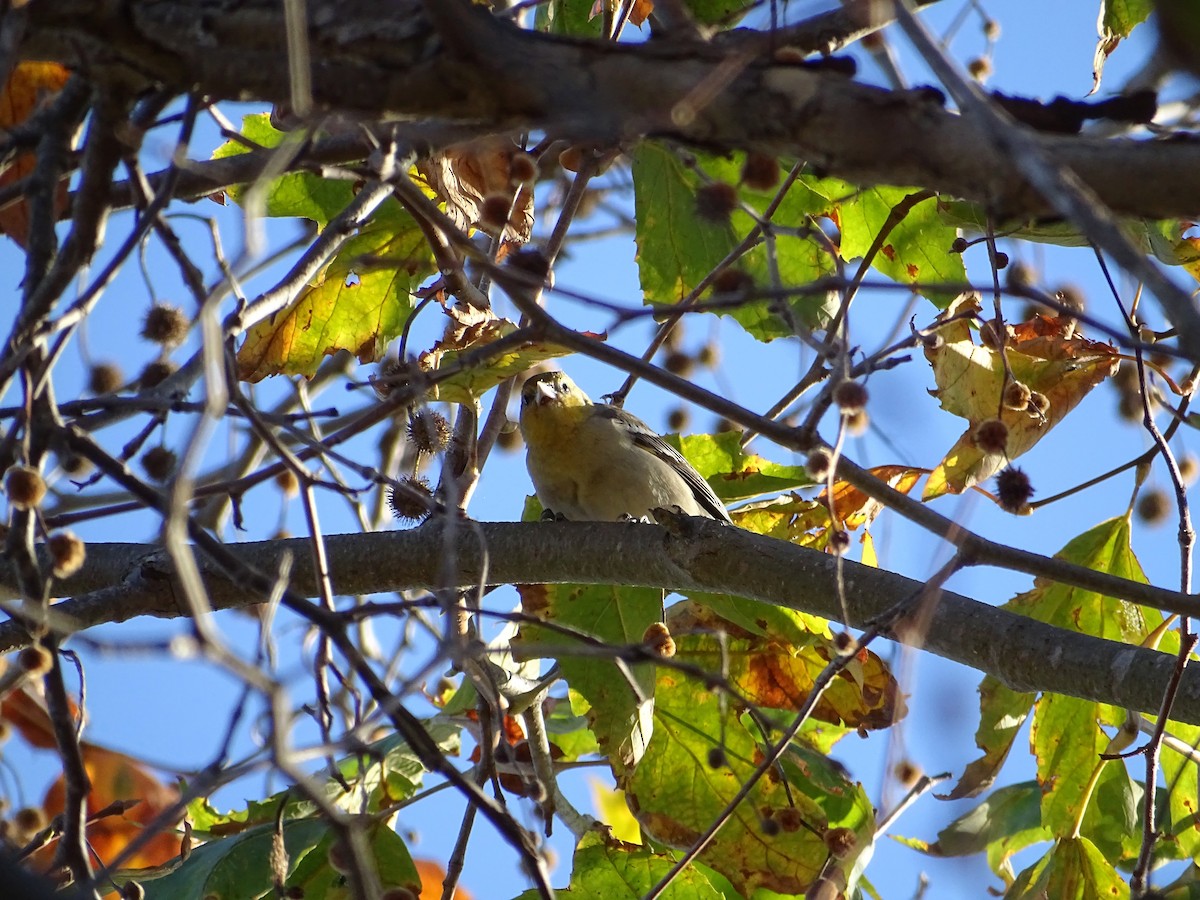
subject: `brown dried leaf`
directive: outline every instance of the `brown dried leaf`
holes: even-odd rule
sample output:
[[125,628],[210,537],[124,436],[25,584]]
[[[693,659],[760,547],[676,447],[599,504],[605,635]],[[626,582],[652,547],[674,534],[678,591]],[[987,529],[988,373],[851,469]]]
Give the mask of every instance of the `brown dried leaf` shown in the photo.
[[511,208],[501,239],[506,243],[527,243],[531,236],[534,211],[532,186],[512,187],[512,158],[522,150],[510,139],[492,136],[480,140],[453,146],[419,163],[417,169],[441,201],[445,202],[447,215],[463,232],[478,227],[494,235],[496,228],[482,218],[483,207],[487,198],[505,198]]

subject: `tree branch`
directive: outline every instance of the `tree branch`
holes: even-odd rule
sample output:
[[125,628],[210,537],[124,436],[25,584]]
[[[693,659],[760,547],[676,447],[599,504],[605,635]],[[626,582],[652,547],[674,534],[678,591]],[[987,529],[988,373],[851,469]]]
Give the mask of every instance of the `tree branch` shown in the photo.
[[[837,560],[824,554],[714,523],[688,520],[693,532],[681,537],[657,526],[620,523],[484,523],[448,531],[435,521],[409,531],[328,536],[329,571],[338,594],[362,594],[418,589],[471,587],[481,583],[579,583],[654,586],[681,592],[701,591],[734,594],[839,620]],[[1056,692],[1143,711],[1157,711],[1176,665],[1175,656],[1074,633],[983,604],[964,596],[944,591],[917,646],[994,676],[1015,690]],[[64,634],[144,614],[171,619],[185,614],[173,599],[173,580],[166,554],[150,544],[91,544],[84,569],[53,589],[75,597],[51,607],[54,628]],[[921,582],[845,560],[841,562],[851,625],[862,628],[902,598],[923,589]],[[309,553],[308,541],[299,539],[228,545],[227,551],[258,571],[276,571],[283,556]],[[201,558],[202,574],[213,609],[237,608],[261,602],[263,598],[223,577],[211,561]],[[1185,670],[1171,717],[1200,725],[1200,670]],[[0,652],[14,649],[30,640],[23,626],[15,620],[0,625]],[[291,590],[307,597],[318,593],[309,566],[292,565]],[[446,558],[457,560],[455,584],[442,582]],[[4,562],[0,582],[11,587],[16,575]],[[901,625],[887,634],[894,639],[910,640],[909,632]]]
[[[779,54],[761,53],[762,36],[712,43],[663,40],[634,45],[569,39],[521,30],[479,8],[446,0],[457,28],[452,41],[444,40],[417,0],[382,5],[368,0],[316,0],[308,4],[314,101],[323,109],[357,112],[368,118],[429,119],[474,125],[478,134],[535,128],[565,139],[613,144],[657,135],[717,149],[737,148],[800,157],[822,170],[858,183],[913,184],[984,204],[1002,217],[1032,217],[1055,212],[1028,183],[1017,163],[978,122],[944,109],[935,91],[896,92],[861,84],[834,72],[776,60]],[[111,80],[142,80],[196,90],[217,98],[286,102],[291,95],[282,7],[274,0],[246,0],[233,6],[221,0],[132,0],[124,4],[96,4],[88,0],[33,0],[21,52],[25,58],[56,59]],[[1162,218],[1200,214],[1200,146],[1187,142],[1156,142],[1027,133],[1052,163],[1067,168],[1110,209],[1122,215]]]

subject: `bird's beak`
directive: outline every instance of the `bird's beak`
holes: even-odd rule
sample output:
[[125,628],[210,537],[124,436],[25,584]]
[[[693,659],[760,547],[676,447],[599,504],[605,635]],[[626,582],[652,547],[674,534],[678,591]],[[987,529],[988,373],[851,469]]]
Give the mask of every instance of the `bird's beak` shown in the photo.
[[552,387],[546,382],[539,382],[535,387],[535,393],[534,398],[536,405],[541,406],[545,405],[554,400],[556,394]]

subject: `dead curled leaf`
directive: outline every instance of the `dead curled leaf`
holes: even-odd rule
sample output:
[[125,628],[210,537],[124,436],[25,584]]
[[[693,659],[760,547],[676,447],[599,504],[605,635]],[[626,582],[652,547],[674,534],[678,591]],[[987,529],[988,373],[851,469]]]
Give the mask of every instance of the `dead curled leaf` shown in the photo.
[[[949,493],[957,494],[989,478],[1014,459],[1028,451],[1057,424],[1100,382],[1116,373],[1121,360],[1114,346],[1080,337],[1073,318],[1040,316],[1008,329],[1004,353],[1014,378],[1049,402],[1044,414],[1038,409],[1015,410],[1004,407],[1001,396],[1006,384],[1003,359],[997,349],[975,344],[969,324],[969,313],[979,312],[979,300],[973,295],[962,295],[938,318],[949,323],[938,332],[945,342],[925,351],[932,368],[937,388],[931,392],[945,410],[968,420],[968,427],[928,479],[923,497],[927,500]],[[983,421],[999,418],[1009,430],[1004,452],[987,452],[975,444],[973,434]]]
[[495,136],[453,146],[418,163],[418,170],[441,201],[445,202],[447,215],[463,232],[477,227],[494,234],[497,230],[492,223],[492,217],[485,213],[485,205],[497,203],[507,208],[507,223],[503,229],[502,240],[506,243],[526,244],[531,236],[534,212],[532,186],[526,183],[514,188],[512,165],[514,157],[523,151],[510,139]]

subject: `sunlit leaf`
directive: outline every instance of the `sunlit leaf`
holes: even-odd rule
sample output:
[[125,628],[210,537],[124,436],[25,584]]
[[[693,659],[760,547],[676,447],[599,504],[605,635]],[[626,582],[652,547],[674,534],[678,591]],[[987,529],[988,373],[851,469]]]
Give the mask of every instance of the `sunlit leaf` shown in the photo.
[[415,303],[411,294],[417,284],[436,269],[423,233],[408,214],[394,204],[384,204],[366,226],[343,247],[314,283],[307,287],[291,305],[252,327],[238,352],[239,378],[253,383],[274,374],[312,376],[324,358],[340,350],[350,351],[364,364],[381,359],[388,343],[400,334]]
[[[1038,316],[1012,328],[1003,359],[997,350],[974,342],[968,320],[960,318],[938,330],[945,343],[925,349],[938,387],[933,392],[945,410],[968,420],[968,427],[927,480],[923,497],[928,500],[949,493],[959,493],[988,478],[1033,447],[1081,401],[1094,386],[1117,371],[1120,361],[1113,346],[1076,336],[1071,319]],[[1044,415],[1032,405],[1025,409],[1012,409],[1001,403],[1006,383],[1004,364],[1006,358],[1014,379],[1047,398],[1048,406]],[[1007,428],[1007,442],[1002,452],[989,451],[977,445],[974,432],[981,423],[998,418]],[[978,300],[966,294],[944,313],[948,318],[978,311]]]
[[1008,860],[1015,854],[1033,844],[1052,839],[1052,832],[1041,825],[1040,789],[1034,781],[998,788],[986,799],[939,832],[937,840],[923,849],[932,855],[952,857],[965,856],[986,852],[991,869],[1007,881],[1013,880]]
[[[576,900],[608,900],[612,898],[630,898],[644,896],[671,870],[675,862],[672,855],[633,844],[629,844],[591,832],[583,837],[577,844],[572,862],[570,885],[560,891],[561,895]],[[679,873],[659,896],[667,900],[719,900],[722,896],[697,867],[689,866]],[[519,895],[518,900],[538,900],[541,896],[535,889]]]
[[[873,830],[873,809],[864,792],[819,754],[796,747],[786,754],[776,775],[760,779],[701,855],[701,861],[726,877],[746,897],[757,887],[790,894],[804,893],[829,855],[820,834],[837,826],[852,831],[850,863],[870,846]],[[624,786],[644,832],[672,846],[687,846],[718,817],[761,757],[760,743],[735,712],[701,681],[660,666],[656,691],[655,732],[645,757]],[[689,653],[693,642],[707,639],[684,637],[679,646]],[[720,754],[714,766],[714,750]]]
[[[571,648],[577,643],[572,634],[524,624],[513,647],[524,658],[553,655],[558,661],[573,696],[578,695],[587,704],[586,715],[601,753],[608,757],[616,774],[637,763],[643,754],[653,726],[654,666],[650,662],[618,666],[602,655],[572,655]],[[662,620],[663,592],[658,589],[593,585],[519,585],[523,611],[550,624],[589,636],[586,646],[597,646],[596,642],[618,645],[640,644],[648,626]]]
[[[701,157],[694,168],[685,166],[677,154],[668,147],[644,141],[632,155],[639,271],[645,302],[668,305],[683,301],[750,232],[755,221],[740,208],[733,209],[728,222],[714,223],[697,213],[697,193],[704,181],[696,170],[701,169],[710,178],[731,186],[738,184],[740,164],[736,159]],[[776,274],[781,283],[798,293],[785,305],[791,316],[812,327],[827,318],[827,292],[806,293],[798,289],[835,270],[828,240],[818,234],[814,223],[811,235],[782,235],[775,241],[772,267],[762,246],[743,255],[734,266],[760,285],[769,285]],[[766,300],[749,300],[722,310],[758,339],[768,340],[794,333],[794,326]],[[801,180],[794,183],[778,207],[777,220],[800,226],[828,213],[831,203]],[[738,200],[764,212],[773,195],[742,186],[736,189]],[[707,299],[732,299],[721,295],[711,295]]]
[[[295,217],[308,218],[323,227],[350,203],[354,195],[353,183],[344,179],[328,179],[305,171],[278,176],[263,185],[244,185],[227,188],[226,192],[236,203],[244,204],[250,191],[261,190],[265,214],[272,217]],[[302,132],[282,132],[272,127],[268,113],[245,115],[242,120],[241,141],[232,139],[219,146],[213,153],[212,159],[220,159],[246,154],[256,147],[279,148],[282,155],[301,145],[308,137]]]
[[[961,254],[951,251],[958,230],[945,224],[938,213],[936,196],[914,204],[887,233],[880,251],[872,258],[872,267],[898,283],[925,285],[920,292],[940,308],[948,306],[957,292],[940,291],[928,286],[940,283],[963,284],[967,278]],[[842,232],[842,255],[847,260],[864,257],[899,205],[914,193],[914,189],[890,187],[871,187],[859,191],[852,200],[840,206],[838,214]]]
[[1059,840],[1048,853],[1020,875],[1006,897],[1013,898],[1053,897],[1057,900],[1091,900],[1102,897],[1123,900],[1129,897],[1129,887],[1093,843],[1084,838]]

